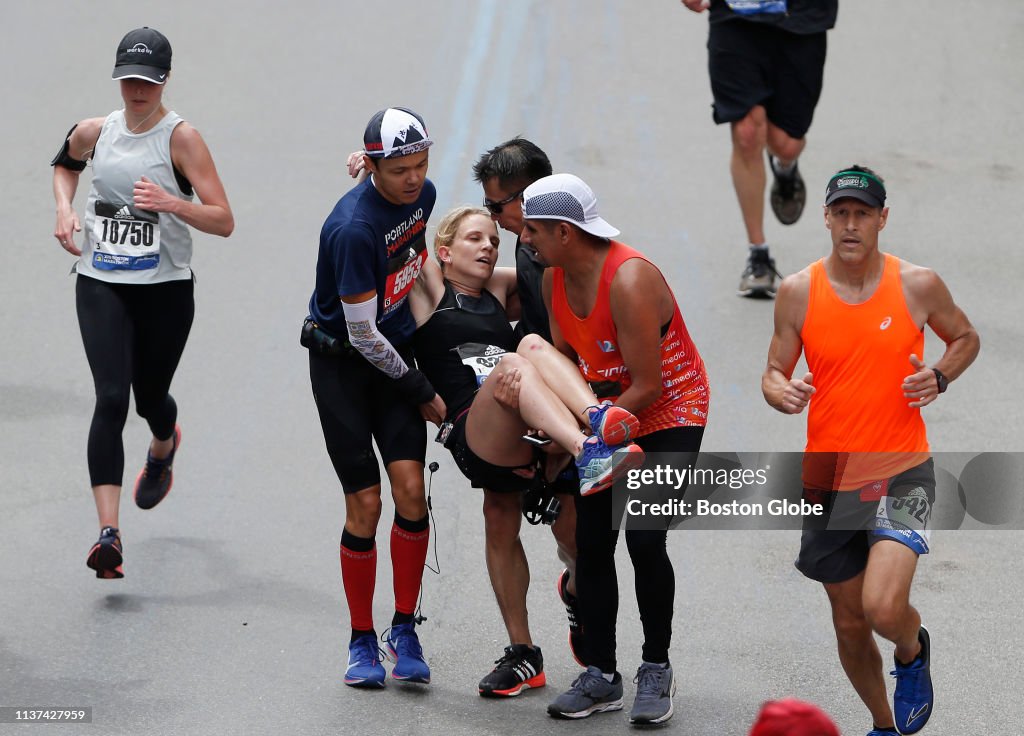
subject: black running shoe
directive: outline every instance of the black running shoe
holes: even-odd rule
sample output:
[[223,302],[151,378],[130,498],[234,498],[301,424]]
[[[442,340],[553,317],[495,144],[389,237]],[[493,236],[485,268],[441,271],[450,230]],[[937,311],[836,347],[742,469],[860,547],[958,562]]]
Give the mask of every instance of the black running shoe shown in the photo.
[[775,267],[775,261],[770,257],[768,247],[763,248],[750,248],[746,266],[741,276],[740,284],[737,292],[740,296],[756,298],[774,298],[776,291],[775,278],[782,278]]
[[99,539],[90,550],[87,559],[87,566],[96,571],[96,577],[103,579],[119,579],[124,577],[123,566],[123,549],[118,528],[107,526],[102,529]]
[[557,591],[560,599],[564,605],[569,624],[568,641],[570,652],[576,662],[581,666],[585,667],[586,665],[582,658],[583,650],[583,630],[580,621],[578,599],[568,592],[569,571],[566,567],[562,572],[557,581]]
[[171,489],[173,482],[173,476],[172,467],[175,454],[181,443],[182,435],[180,427],[175,425],[173,448],[166,459],[155,459],[148,452],[145,465],[136,480],[134,491],[135,502],[138,507],[145,510],[152,509],[164,499]]
[[479,694],[484,697],[513,697],[519,695],[525,689],[542,687],[546,685],[546,678],[543,668],[543,658],[540,648],[521,644],[505,647],[503,656],[495,661],[496,667],[479,682]]
[[804,182],[799,172],[798,165],[794,162],[792,170],[785,174],[779,172],[776,159],[769,154],[768,159],[774,178],[770,199],[772,209],[777,218],[782,224],[791,225],[798,221],[803,211],[806,200],[806,191]]

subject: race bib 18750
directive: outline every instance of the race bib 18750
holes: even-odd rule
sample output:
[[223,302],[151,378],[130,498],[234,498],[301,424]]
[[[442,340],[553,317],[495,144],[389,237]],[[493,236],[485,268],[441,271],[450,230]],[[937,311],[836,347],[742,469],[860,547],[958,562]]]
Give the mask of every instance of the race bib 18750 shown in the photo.
[[158,213],[138,209],[130,204],[115,204],[96,200],[95,215],[92,232],[94,244],[93,267],[103,270],[142,270],[156,268],[159,264],[160,236]]

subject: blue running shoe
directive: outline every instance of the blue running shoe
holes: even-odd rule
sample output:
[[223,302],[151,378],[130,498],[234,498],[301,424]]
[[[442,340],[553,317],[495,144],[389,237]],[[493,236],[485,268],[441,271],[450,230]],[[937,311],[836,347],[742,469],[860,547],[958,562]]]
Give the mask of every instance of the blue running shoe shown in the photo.
[[375,634],[366,634],[350,642],[348,663],[344,679],[345,684],[355,687],[366,688],[383,688],[386,672],[380,660],[380,651]]
[[889,729],[880,729],[874,728],[865,736],[899,736],[899,732],[895,728]]
[[896,683],[894,697],[894,715],[898,730],[902,734],[907,735],[916,733],[922,729],[929,719],[932,711],[934,695],[930,672],[930,635],[923,625],[918,632],[922,650],[912,663],[904,665],[895,659],[895,668],[890,674],[896,677]]
[[392,673],[394,679],[405,682],[426,684],[430,682],[430,668],[424,659],[422,649],[413,623],[393,625],[386,633],[386,654],[389,660],[395,663]]
[[638,445],[632,444],[624,446],[609,446],[598,437],[593,435],[584,442],[582,451],[576,460],[580,481],[580,494],[584,496],[601,491],[609,487],[630,470],[640,467],[644,461],[644,452]]
[[600,437],[602,441],[608,445],[613,446],[628,443],[638,434],[640,427],[638,419],[630,412],[617,406],[606,400],[599,406],[587,408],[587,416],[593,435]]

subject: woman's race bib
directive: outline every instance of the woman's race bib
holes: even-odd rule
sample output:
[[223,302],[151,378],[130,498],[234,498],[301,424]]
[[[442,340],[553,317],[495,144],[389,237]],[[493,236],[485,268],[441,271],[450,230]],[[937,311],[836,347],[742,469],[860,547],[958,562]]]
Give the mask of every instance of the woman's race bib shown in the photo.
[[496,346],[477,343],[465,343],[454,348],[464,365],[473,370],[478,389],[507,352],[503,349]]
[[734,13],[741,15],[766,14],[783,14],[787,12],[787,0],[726,0],[727,4]]
[[94,242],[93,267],[103,270],[142,270],[156,268],[159,264],[160,236],[158,213],[139,209],[129,204],[114,204],[96,200],[92,233]]

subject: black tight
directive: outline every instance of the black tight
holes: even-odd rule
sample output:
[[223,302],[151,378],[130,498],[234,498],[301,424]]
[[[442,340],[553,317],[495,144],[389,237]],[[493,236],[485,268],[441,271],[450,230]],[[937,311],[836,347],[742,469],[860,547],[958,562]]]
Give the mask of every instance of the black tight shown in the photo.
[[183,280],[150,285],[113,284],[79,275],[76,284],[76,305],[80,329],[96,392],[96,404],[88,439],[88,462],[91,485],[122,485],[124,458],[122,433],[129,409],[130,391],[134,391],[137,413],[145,419],[156,439],[168,439],[173,435],[177,412],[176,403],[167,391],[185,346],[194,315],[193,281]]
[[[577,499],[577,594],[586,644],[585,661],[607,673],[616,671],[616,641],[615,634],[619,596],[614,554],[619,532],[613,525],[613,490],[607,490]],[[642,658],[648,662],[666,662],[671,641],[675,585],[674,570],[666,548],[667,530],[627,529],[625,533],[627,550],[634,568],[635,588],[644,636]],[[684,467],[695,461],[703,433],[702,427],[681,427],[657,432],[639,438],[637,442],[647,453],[672,453],[673,464]]]

